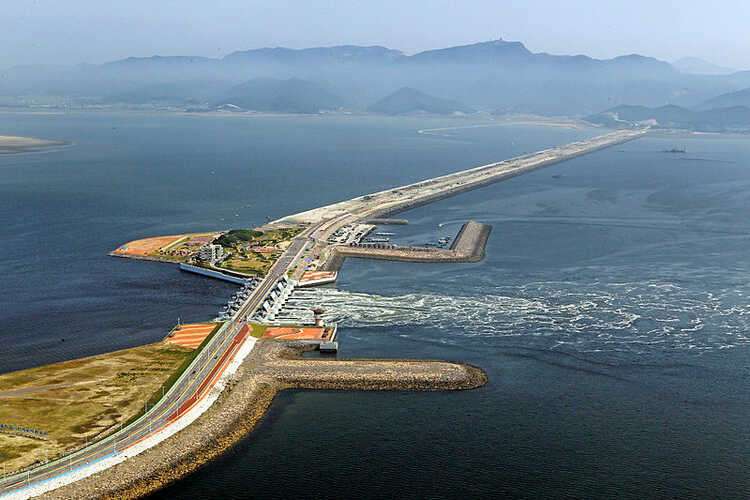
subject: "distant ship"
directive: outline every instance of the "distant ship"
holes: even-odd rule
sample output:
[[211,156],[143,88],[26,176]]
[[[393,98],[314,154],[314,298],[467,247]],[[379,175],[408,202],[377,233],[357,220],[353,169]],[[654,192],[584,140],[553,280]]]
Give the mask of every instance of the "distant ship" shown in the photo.
[[674,148],[670,149],[661,151],[664,153],[686,153],[686,151],[683,147],[682,149],[678,148]]

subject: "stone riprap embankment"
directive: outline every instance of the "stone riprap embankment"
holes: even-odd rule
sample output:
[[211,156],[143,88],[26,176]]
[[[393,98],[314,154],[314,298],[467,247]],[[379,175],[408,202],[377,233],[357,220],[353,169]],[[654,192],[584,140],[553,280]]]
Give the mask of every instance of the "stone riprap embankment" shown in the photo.
[[372,218],[365,221],[366,224],[383,225],[408,225],[408,219],[390,218]]
[[278,391],[297,388],[359,390],[462,390],[478,388],[488,383],[485,371],[473,366],[454,362],[409,360],[325,360],[300,358],[301,352],[315,348],[306,344],[259,340],[216,402],[192,424],[155,446],[121,463],[94,475],[45,494],[42,498],[57,499],[109,498],[139,498],[166,486],[198,469],[201,465],[223,453],[249,433],[264,414]]
[[485,253],[485,247],[493,226],[470,221],[463,226],[449,249],[441,249],[421,247],[379,245],[381,246],[338,246],[334,248],[325,264],[321,266],[321,270],[332,271],[338,271],[341,267],[345,258],[365,258],[397,261],[434,263],[441,262],[477,262],[483,260]]

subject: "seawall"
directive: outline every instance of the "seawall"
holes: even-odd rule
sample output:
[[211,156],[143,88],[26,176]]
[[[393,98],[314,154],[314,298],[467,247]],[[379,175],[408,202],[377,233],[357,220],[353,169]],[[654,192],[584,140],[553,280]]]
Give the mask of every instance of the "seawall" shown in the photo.
[[197,274],[238,284],[243,285],[247,282],[249,278],[242,278],[230,275],[209,269],[182,263],[179,266],[180,270]]
[[367,224],[380,225],[408,225],[408,219],[384,218],[371,218],[363,222]]
[[[447,189],[431,195],[427,195],[414,200],[406,201],[400,204],[376,211],[371,214],[371,218],[388,218],[392,215],[416,208],[444,199],[500,182],[537,170],[560,163],[623,143],[639,137],[632,137],[588,149],[578,153],[570,153],[561,158],[554,158],[540,162],[534,165],[494,175],[480,181],[477,181]],[[488,169],[493,168],[494,164],[484,167]]]
[[387,248],[336,246],[331,252],[327,261],[321,266],[321,270],[338,271],[346,258],[360,258],[410,262],[436,263],[443,262],[478,262],[484,258],[486,245],[493,226],[470,221],[463,225],[449,249],[440,249],[421,247],[397,247]]
[[[394,214],[501,181],[539,169],[598,151],[642,137],[648,130],[621,131],[557,147],[432,178],[343,201],[284,217],[274,222],[275,224],[292,222],[305,223],[314,223],[358,210],[368,219],[387,218]],[[400,200],[392,198],[394,194],[400,196]],[[411,194],[407,197],[403,196],[404,192]]]
[[466,258],[466,261],[481,261],[484,257],[485,247],[492,229],[491,225],[482,224],[475,221],[467,221],[462,227],[450,247],[450,250]]
[[115,466],[89,477],[47,493],[44,498],[56,499],[89,498],[139,498],[166,486],[186,476],[227,450],[249,433],[263,416],[278,391],[288,389],[392,390],[464,390],[478,388],[488,383],[486,373],[479,368],[465,364],[443,361],[397,360],[325,360],[301,358],[300,353],[315,348],[305,344],[259,340],[217,402],[191,425],[159,444]]

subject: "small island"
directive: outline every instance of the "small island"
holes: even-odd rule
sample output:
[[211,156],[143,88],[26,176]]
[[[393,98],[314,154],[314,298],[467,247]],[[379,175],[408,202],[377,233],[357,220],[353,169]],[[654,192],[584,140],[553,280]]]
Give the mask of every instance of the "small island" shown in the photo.
[[30,137],[0,135],[0,154],[15,154],[27,152],[35,152],[50,147],[66,145],[70,143],[64,141],[45,139]]

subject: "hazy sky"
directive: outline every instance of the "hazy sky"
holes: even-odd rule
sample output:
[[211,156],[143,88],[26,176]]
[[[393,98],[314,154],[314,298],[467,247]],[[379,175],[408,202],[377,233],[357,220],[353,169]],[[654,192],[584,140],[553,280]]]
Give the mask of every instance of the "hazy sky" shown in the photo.
[[345,44],[382,45],[412,53],[422,50],[500,38],[523,41],[530,50],[562,54],[584,54],[602,58],[637,52],[670,61],[687,56],[697,56],[721,65],[742,69],[750,68],[750,0],[506,0],[378,0],[362,1],[298,0],[2,0],[0,68],[20,64],[69,64],[81,62],[98,63],[130,56],[171,55],[223,56],[232,51],[267,46],[302,47]]

